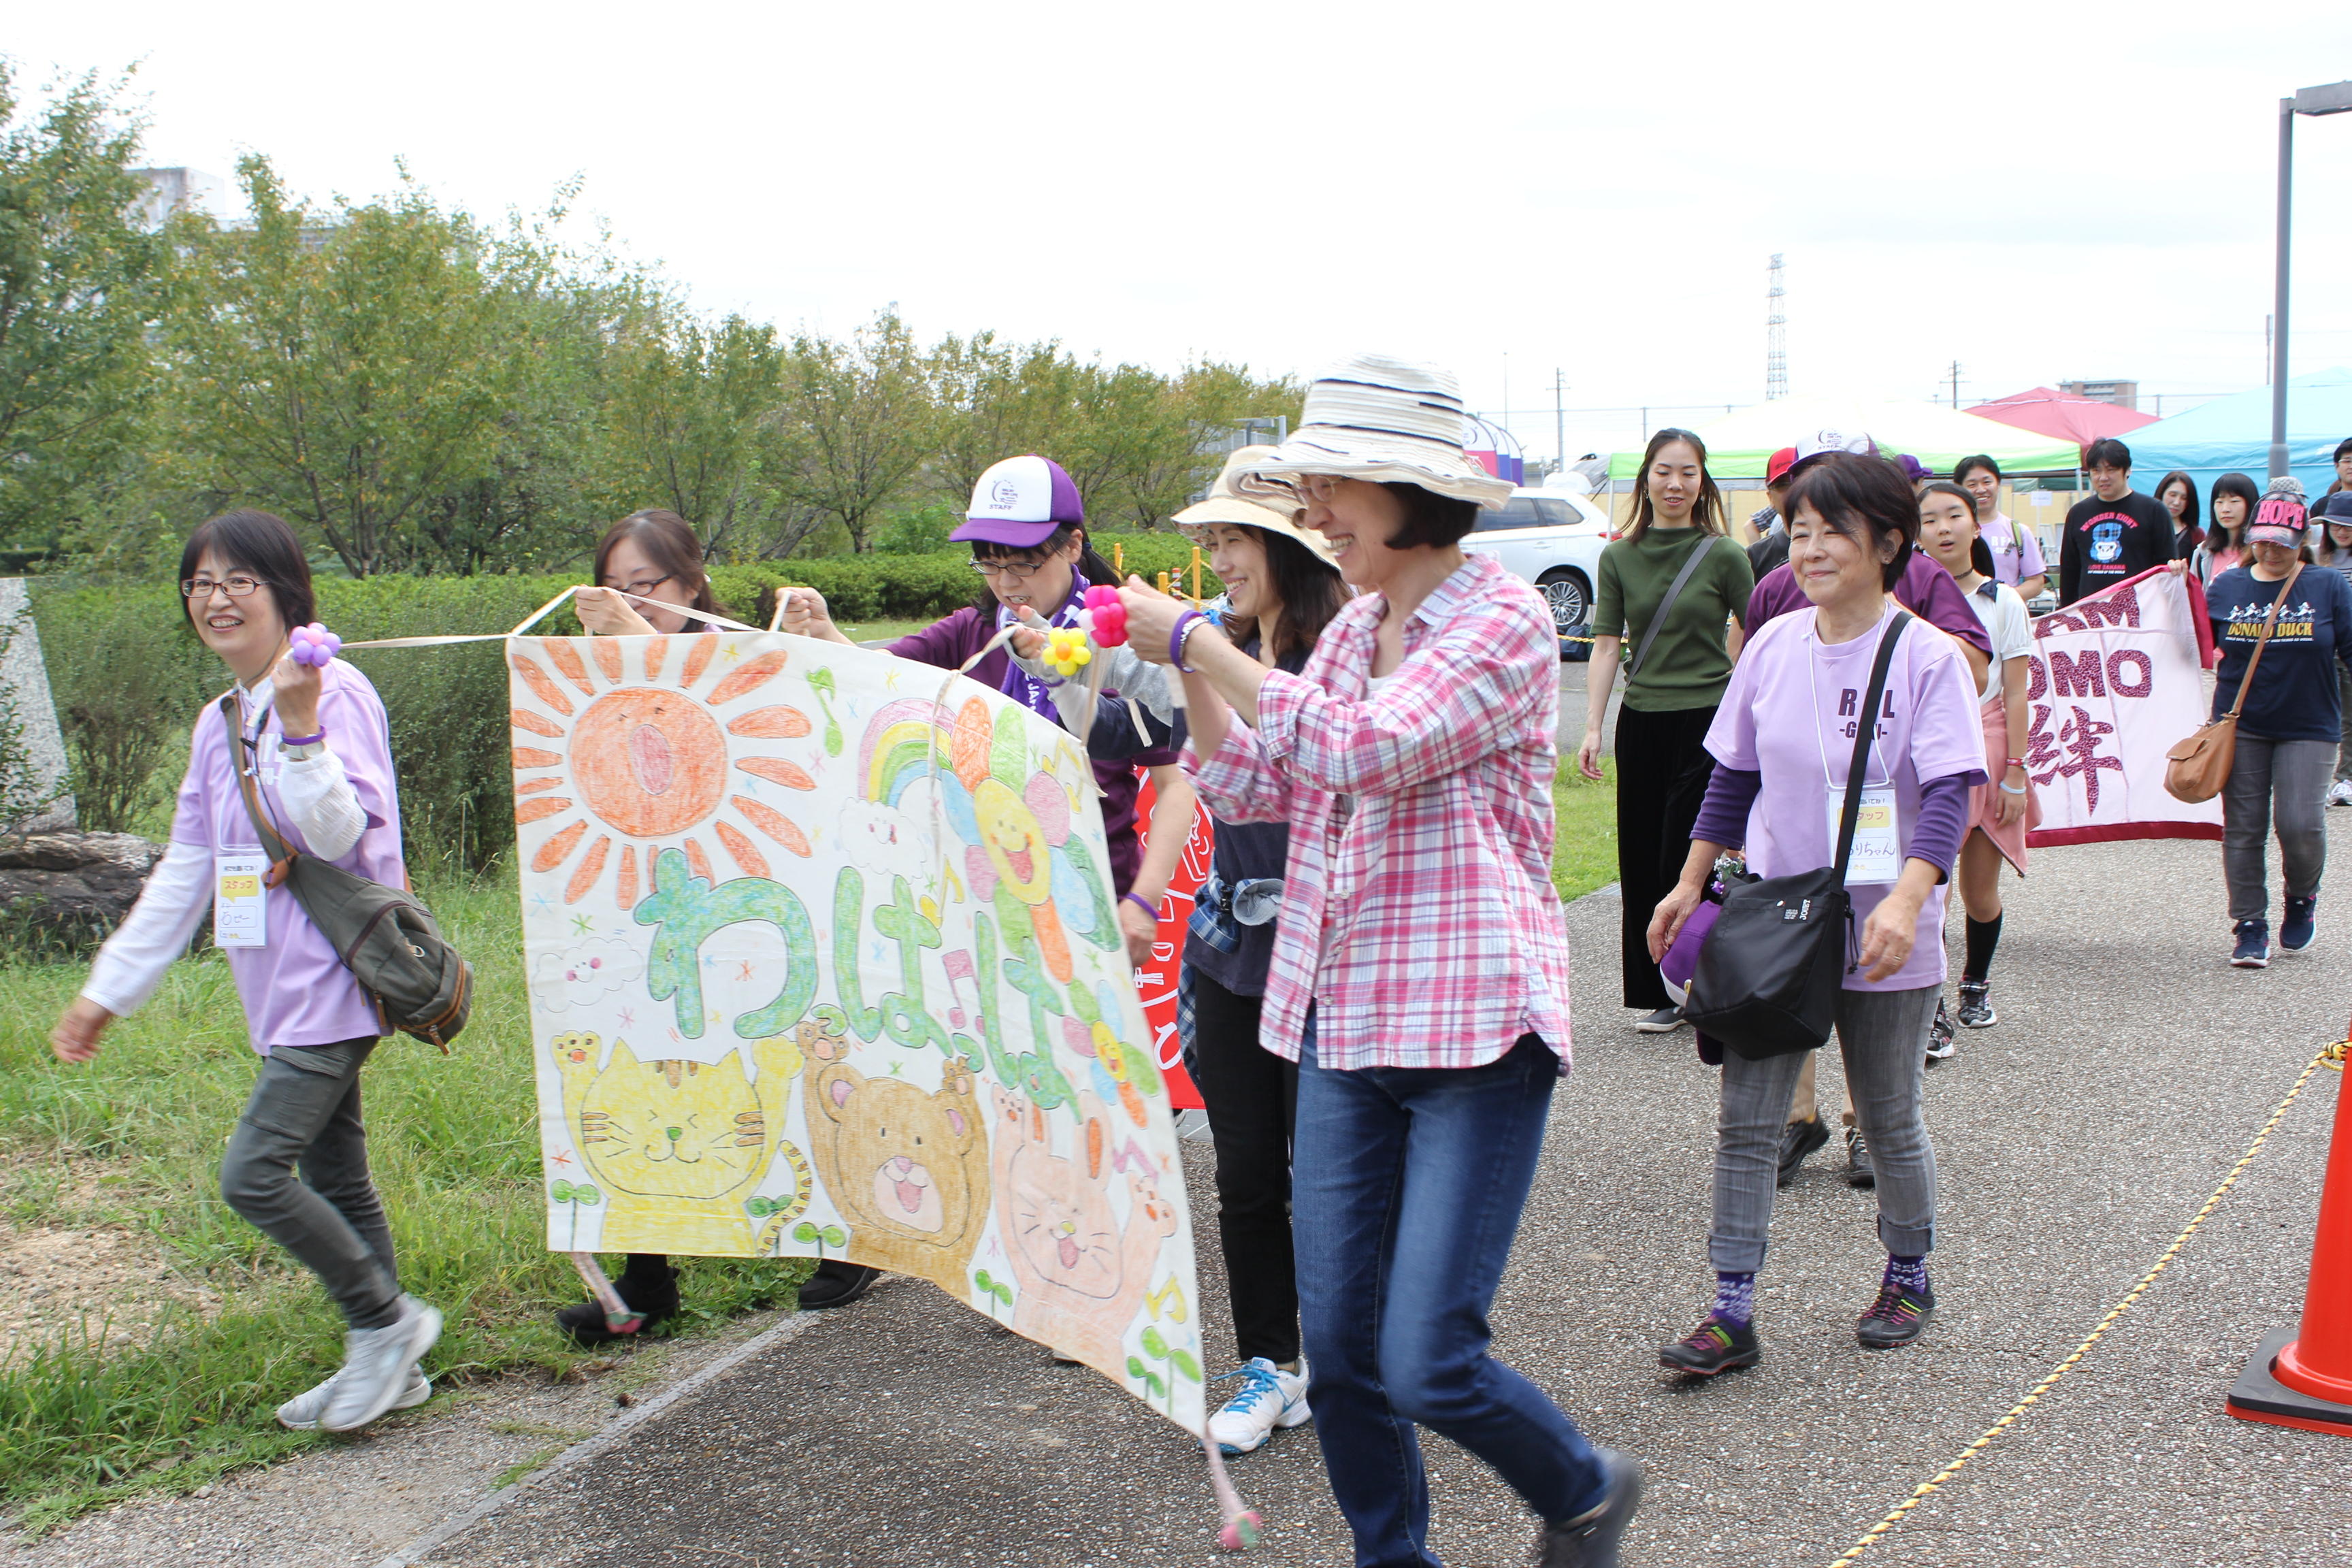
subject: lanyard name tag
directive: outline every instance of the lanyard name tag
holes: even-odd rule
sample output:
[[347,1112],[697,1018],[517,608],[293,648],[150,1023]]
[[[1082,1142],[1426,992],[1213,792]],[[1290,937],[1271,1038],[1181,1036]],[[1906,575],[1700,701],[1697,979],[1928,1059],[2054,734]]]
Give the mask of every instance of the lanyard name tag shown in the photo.
[[219,948],[259,948],[267,946],[266,902],[267,893],[263,879],[271,864],[266,853],[254,851],[217,853],[214,910],[214,942]]
[[[1894,787],[1890,785],[1864,786],[1860,795],[1857,823],[1848,866],[1847,882],[1859,885],[1889,884],[1898,879],[1901,860]],[[1843,789],[1826,803],[1831,850],[1834,853],[1843,806]]]

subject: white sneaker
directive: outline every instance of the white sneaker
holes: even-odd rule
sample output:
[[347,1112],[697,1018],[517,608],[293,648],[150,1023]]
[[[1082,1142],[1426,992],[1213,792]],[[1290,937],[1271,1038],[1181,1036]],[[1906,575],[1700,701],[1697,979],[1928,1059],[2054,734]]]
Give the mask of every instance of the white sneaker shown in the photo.
[[1295,1427],[1311,1418],[1307,1397],[1310,1371],[1302,1357],[1298,1373],[1286,1372],[1265,1357],[1255,1357],[1228,1376],[1241,1380],[1241,1392],[1209,1418],[1209,1433],[1226,1456],[1251,1452],[1265,1445],[1275,1429]]
[[2330,806],[2352,805],[2352,779],[2339,779],[2332,785],[2326,796],[2326,804]]
[[366,1426],[390,1410],[406,1384],[408,1373],[436,1341],[444,1320],[439,1310],[410,1296],[403,1295],[399,1319],[382,1329],[347,1331],[347,1362],[335,1379],[319,1420],[321,1430],[348,1431]]
[[[281,1425],[293,1430],[317,1430],[320,1417],[341,1374],[340,1371],[310,1389],[280,1405],[275,1415]],[[430,1399],[433,1385],[417,1366],[411,1365],[406,1384],[391,1403],[390,1410],[410,1409]]]

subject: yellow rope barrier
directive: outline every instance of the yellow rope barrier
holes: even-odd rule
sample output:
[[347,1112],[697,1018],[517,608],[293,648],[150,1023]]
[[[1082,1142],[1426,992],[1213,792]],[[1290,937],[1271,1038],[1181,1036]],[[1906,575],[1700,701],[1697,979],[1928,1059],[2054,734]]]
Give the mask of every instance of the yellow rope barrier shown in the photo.
[[2292,1104],[2323,1065],[2339,1068],[2347,1045],[2340,1040],[2317,1053],[2267,1120],[2244,1153],[2200,1208],[2140,1279],[2065,1359],[1931,1479],[1923,1483],[1828,1566],[1840,1568],[1856,1562],[1868,1548],[1899,1526],[1912,1510],[1939,1489],[2025,1413],[2084,1357],[2162,1274],[2254,1160]]

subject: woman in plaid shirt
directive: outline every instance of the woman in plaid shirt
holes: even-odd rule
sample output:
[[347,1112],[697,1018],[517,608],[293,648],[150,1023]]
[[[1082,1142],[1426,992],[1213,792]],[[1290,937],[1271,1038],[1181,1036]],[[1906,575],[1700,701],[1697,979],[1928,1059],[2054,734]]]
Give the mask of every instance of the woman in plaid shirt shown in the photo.
[[1489,1356],[1487,1317],[1535,1173],[1552,1088],[1569,1065],[1568,962],[1559,904],[1550,883],[1559,647],[1544,600],[1490,558],[1461,551],[1480,504],[1502,505],[1510,490],[1464,456],[1460,402],[1450,374],[1364,357],[1314,383],[1297,435],[1255,468],[1244,488],[1291,497],[1360,595],[1332,620],[1300,674],[1268,668],[1234,647],[1208,619],[1131,579],[1123,593],[1138,652],[1183,669],[1196,786],[1219,818],[1288,825],[1285,891],[1260,1026],[1265,1047],[1299,1064],[1292,1205],[1304,1347],[1317,1372],[1308,1394],[1335,1497],[1353,1528],[1360,1568],[1426,1566],[1427,1484],[1414,1430],[1424,1424],[1488,1462],[1543,1521],[1543,1564],[1611,1564],[1641,1492],[1640,1470],[1626,1455],[1592,1447],[1538,1387]]

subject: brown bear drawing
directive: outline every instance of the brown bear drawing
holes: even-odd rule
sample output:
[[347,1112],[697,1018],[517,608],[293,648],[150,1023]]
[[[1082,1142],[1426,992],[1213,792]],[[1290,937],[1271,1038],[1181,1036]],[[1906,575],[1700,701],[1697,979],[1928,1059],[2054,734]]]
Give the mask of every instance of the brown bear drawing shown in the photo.
[[973,1073],[965,1062],[949,1063],[939,1089],[928,1093],[896,1079],[868,1079],[846,1063],[847,1043],[841,1036],[802,1026],[811,1151],[822,1183],[836,1211],[854,1226],[850,1253],[855,1261],[932,1280],[961,1300],[970,1290],[966,1269],[987,1220],[991,1176]]

